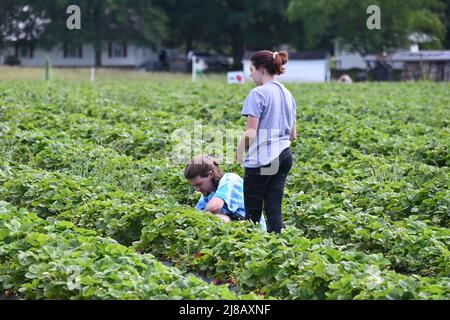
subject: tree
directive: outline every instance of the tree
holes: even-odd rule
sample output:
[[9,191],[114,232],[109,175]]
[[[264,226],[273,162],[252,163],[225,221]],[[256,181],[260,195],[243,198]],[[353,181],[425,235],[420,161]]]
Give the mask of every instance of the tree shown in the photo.
[[[39,35],[39,45],[49,50],[53,46],[63,43],[70,45],[78,45],[89,43],[93,45],[95,50],[95,62],[96,66],[101,66],[101,53],[105,43],[109,41],[132,41],[136,43],[152,47],[156,47],[165,33],[166,18],[163,12],[153,6],[151,0],[50,0],[19,1],[1,0],[3,1],[19,3],[14,7],[28,8],[33,12],[38,12],[41,20],[47,21],[44,29]],[[69,15],[65,12],[70,5],[78,5],[81,10],[81,30],[69,30],[65,24]],[[5,14],[11,19],[12,11]],[[39,27],[35,24],[34,28]]]
[[[384,0],[291,0],[288,7],[287,14],[290,21],[302,21],[304,29],[307,46],[314,47],[326,37],[332,37],[340,44],[351,51],[360,53],[363,57],[368,54],[388,51],[397,49],[409,44],[408,37],[414,33],[425,34],[433,38],[433,47],[441,47],[445,36],[445,28],[441,20],[441,14],[445,8],[442,2],[437,0],[404,0],[400,1]],[[381,29],[370,30],[367,26],[367,20],[369,16],[366,11],[369,6],[374,4],[379,6],[381,10]]]
[[289,0],[281,0],[276,2],[269,0],[156,0],[160,8],[164,10],[169,19],[169,36],[165,43],[169,46],[176,46],[183,42],[186,52],[193,49],[214,50],[223,53],[231,54],[235,62],[235,68],[241,68],[241,59],[247,49],[266,48],[271,49],[279,44],[289,42],[290,34],[286,26],[287,20],[285,12]]
[[450,49],[450,0],[445,0],[443,1],[446,6],[445,14],[445,18],[444,18],[447,31],[446,33],[446,37],[444,45],[446,49]]
[[43,13],[28,5],[27,1],[15,0],[3,0],[0,3],[0,48],[4,47],[7,42],[22,42],[26,41],[31,42],[38,38],[43,33],[45,26],[48,21],[43,17]]
[[273,0],[250,0],[246,1],[232,0],[221,1],[222,7],[220,11],[222,25],[224,42],[229,43],[235,63],[235,68],[242,68],[241,60],[246,50],[251,49],[273,49],[280,45],[288,42],[291,36],[285,13],[288,4],[288,0],[271,1]]
[[218,0],[155,0],[155,4],[163,11],[168,18],[167,25],[168,32],[163,42],[167,47],[178,47],[183,44],[186,53],[203,45],[211,46],[210,41],[213,37],[210,37],[216,28],[217,21],[213,18],[218,8]]

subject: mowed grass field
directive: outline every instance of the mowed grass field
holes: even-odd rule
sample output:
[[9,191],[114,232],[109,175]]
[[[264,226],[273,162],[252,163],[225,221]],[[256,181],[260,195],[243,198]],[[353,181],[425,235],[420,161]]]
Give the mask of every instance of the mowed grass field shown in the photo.
[[[191,81],[192,75],[188,73],[151,72],[146,72],[131,68],[116,69],[112,68],[95,68],[94,75],[95,81],[185,81]],[[0,65],[0,81],[18,81],[45,80],[46,74],[45,68],[39,67],[9,67]],[[90,81],[91,77],[91,68],[81,68],[59,67],[57,68],[51,68],[49,74],[51,80],[58,81],[74,81],[79,82]],[[226,82],[226,74],[214,73],[207,73],[206,76],[198,76],[199,81],[203,81]]]
[[[0,78],[0,265],[0,288],[3,293],[29,299],[397,299],[450,299],[450,191],[450,86],[436,83],[288,84],[298,103],[298,140],[293,143],[294,165],[288,180],[283,205],[285,228],[280,235],[268,234],[247,222],[223,223],[210,215],[192,210],[199,197],[183,178],[184,160],[200,152],[213,154],[222,161],[224,171],[243,175],[243,169],[232,161],[234,154],[226,141],[236,139],[245,127],[245,120],[240,114],[243,102],[252,85],[228,85],[219,75],[192,84],[188,75],[167,75],[124,73],[110,74],[92,84],[83,77],[44,82],[36,69],[36,78],[26,80]],[[209,284],[190,272],[215,280]]]

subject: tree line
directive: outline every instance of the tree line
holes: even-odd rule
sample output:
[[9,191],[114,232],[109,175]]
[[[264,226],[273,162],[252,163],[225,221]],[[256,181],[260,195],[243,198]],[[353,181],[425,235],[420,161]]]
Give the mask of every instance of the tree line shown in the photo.
[[[246,50],[274,49],[286,43],[297,50],[324,50],[332,52],[336,40],[343,47],[363,55],[388,51],[407,45],[411,34],[426,35],[429,40],[421,48],[432,49],[450,48],[450,0],[241,0],[32,0],[1,0],[0,5],[0,48],[12,42],[35,42],[37,46],[48,49],[63,42],[70,45],[91,44],[95,47],[97,65],[101,65],[101,52],[108,41],[129,41],[156,49],[163,47],[190,50],[212,50],[233,56],[235,62],[239,63]],[[67,7],[74,4],[80,6],[82,25],[81,30],[67,30]],[[368,16],[366,10],[370,5],[379,5],[381,13],[381,30],[372,30],[366,27]]]

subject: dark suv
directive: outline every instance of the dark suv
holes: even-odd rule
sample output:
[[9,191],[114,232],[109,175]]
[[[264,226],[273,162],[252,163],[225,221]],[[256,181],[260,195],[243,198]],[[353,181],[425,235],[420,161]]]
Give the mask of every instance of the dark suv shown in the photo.
[[201,59],[205,62],[208,67],[208,70],[225,70],[229,68],[232,64],[232,59],[215,53],[207,52],[194,52],[194,55],[198,58],[196,59]]

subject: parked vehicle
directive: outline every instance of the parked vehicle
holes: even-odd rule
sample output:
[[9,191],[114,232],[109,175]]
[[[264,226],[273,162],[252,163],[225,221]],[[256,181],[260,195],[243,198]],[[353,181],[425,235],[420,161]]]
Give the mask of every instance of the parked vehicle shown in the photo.
[[147,60],[145,61],[135,68],[141,71],[161,71],[163,70],[161,62],[157,60]]
[[190,62],[190,56],[194,55],[196,56],[198,60],[203,60],[207,67],[207,70],[225,70],[229,69],[232,65],[233,63],[233,59],[229,57],[215,53],[211,52],[198,52],[194,51],[194,52],[189,53],[187,58]]

